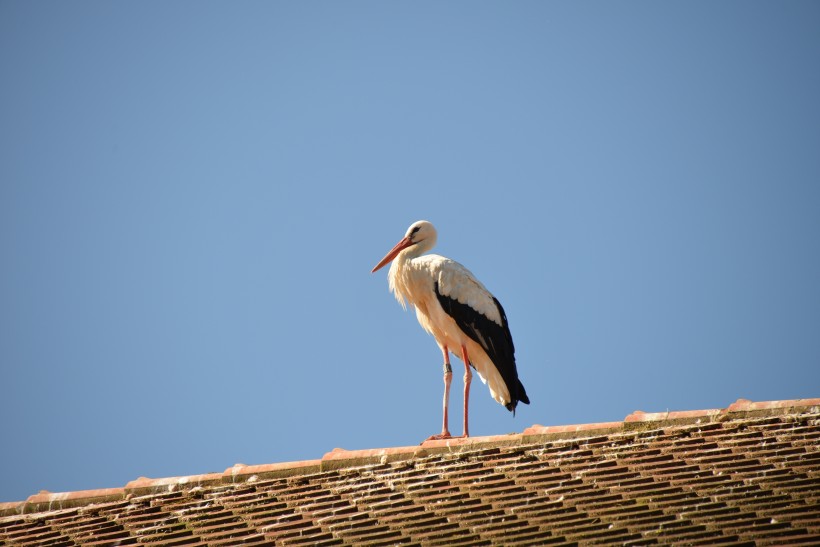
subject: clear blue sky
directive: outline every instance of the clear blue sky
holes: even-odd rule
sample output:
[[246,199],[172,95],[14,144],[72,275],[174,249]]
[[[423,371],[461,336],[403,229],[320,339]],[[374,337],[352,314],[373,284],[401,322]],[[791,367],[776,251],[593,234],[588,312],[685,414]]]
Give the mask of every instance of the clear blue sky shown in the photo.
[[[466,264],[505,305],[516,345],[520,375],[533,403],[512,415],[491,399],[484,384],[473,382],[471,429],[474,435],[502,434],[531,426],[622,420],[629,412],[721,408],[740,398],[766,400],[820,396],[820,4],[816,2],[36,2],[0,1],[0,411],[2,415],[0,501],[24,499],[33,493],[121,486],[133,479],[222,471],[231,466],[317,458],[336,447],[355,449],[413,445],[440,429],[441,359],[435,343],[389,295],[385,272],[368,272],[415,219],[430,219],[439,229],[438,252]],[[457,373],[452,392],[459,402],[462,378]]]

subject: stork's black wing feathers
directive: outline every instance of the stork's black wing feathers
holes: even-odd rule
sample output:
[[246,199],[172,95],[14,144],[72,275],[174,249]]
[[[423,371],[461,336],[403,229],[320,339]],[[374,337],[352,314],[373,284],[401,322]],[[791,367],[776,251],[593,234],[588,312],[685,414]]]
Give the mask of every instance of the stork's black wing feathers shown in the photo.
[[483,348],[497,368],[507,386],[511,400],[505,407],[514,413],[518,402],[530,403],[524,387],[518,377],[514,354],[514,345],[504,310],[499,301],[493,297],[493,301],[497,307],[501,317],[502,325],[496,323],[466,304],[462,304],[455,299],[441,294],[437,281],[434,287],[438,301],[447,314],[451,316],[464,333]]

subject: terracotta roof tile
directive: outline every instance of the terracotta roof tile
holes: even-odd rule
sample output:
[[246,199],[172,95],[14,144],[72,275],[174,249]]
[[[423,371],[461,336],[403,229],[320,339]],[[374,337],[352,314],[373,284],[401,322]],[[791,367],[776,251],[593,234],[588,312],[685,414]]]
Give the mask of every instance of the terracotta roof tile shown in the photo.
[[5,545],[442,545],[657,544],[785,544],[820,543],[820,399],[753,403],[742,399],[722,410],[630,414],[623,422],[527,428],[522,434],[426,442],[422,446],[350,451],[336,448],[321,459],[253,466],[238,464],[221,473],[157,479],[139,478],[124,487],[56,494],[41,491],[22,502],[0,504],[0,544]]

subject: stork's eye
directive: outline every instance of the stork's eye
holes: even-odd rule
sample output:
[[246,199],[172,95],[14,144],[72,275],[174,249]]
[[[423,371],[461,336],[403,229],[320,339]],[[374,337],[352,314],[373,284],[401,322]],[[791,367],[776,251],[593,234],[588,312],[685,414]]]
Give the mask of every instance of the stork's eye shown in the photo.
[[415,226],[411,232],[411,235],[416,233],[420,230],[420,226],[416,226],[416,228]]

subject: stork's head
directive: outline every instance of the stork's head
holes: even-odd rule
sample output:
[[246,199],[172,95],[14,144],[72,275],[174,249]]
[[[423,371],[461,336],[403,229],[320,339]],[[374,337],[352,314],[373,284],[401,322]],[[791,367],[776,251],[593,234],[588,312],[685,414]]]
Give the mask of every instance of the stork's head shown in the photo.
[[404,250],[412,248],[413,255],[416,256],[428,251],[435,245],[437,238],[437,233],[435,227],[429,222],[425,220],[421,220],[412,224],[408,229],[403,239],[398,242],[373,269],[371,273],[378,270],[390,262]]

